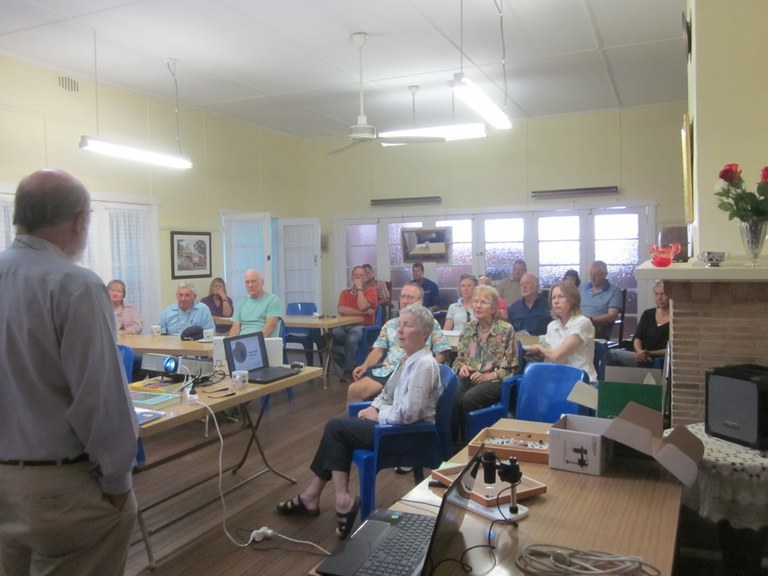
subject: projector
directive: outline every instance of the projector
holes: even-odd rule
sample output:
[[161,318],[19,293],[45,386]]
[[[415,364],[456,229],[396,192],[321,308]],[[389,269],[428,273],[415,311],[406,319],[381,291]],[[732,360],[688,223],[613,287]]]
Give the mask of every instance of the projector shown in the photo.
[[142,354],[142,362],[141,366],[142,370],[161,373],[169,375],[177,375],[184,376],[189,375],[193,377],[202,376],[210,376],[213,372],[213,361],[209,359],[202,359],[190,357],[149,353]]
[[719,366],[706,372],[706,407],[705,430],[707,434],[759,450],[768,450],[768,367],[752,364]]

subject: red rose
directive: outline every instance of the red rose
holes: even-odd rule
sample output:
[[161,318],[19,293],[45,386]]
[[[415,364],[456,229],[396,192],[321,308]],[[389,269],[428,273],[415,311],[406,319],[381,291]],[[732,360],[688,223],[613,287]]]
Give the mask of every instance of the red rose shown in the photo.
[[731,185],[738,183],[742,181],[741,175],[741,171],[738,164],[733,163],[731,164],[726,164],[719,174],[719,178],[727,183]]
[[768,166],[762,168],[761,173],[761,182],[768,182]]

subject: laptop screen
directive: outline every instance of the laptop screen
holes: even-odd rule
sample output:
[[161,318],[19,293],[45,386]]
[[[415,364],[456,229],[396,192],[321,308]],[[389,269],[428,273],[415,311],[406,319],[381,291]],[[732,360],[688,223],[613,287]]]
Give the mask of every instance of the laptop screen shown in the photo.
[[223,339],[225,353],[230,373],[239,370],[249,371],[260,368],[269,366],[264,337],[262,331]]
[[449,557],[452,541],[459,535],[462,522],[469,505],[469,500],[474,480],[471,475],[476,463],[481,461],[484,450],[484,444],[477,451],[449,487],[444,494],[428,550],[427,557],[422,570],[422,575],[431,574],[436,564],[442,560]]

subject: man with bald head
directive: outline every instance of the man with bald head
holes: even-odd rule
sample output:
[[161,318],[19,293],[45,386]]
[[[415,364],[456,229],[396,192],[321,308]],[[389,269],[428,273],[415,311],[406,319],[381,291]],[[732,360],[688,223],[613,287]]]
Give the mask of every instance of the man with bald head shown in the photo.
[[18,235],[0,257],[0,391],[0,574],[123,575],[137,505],[132,490],[132,470],[137,448],[137,424],[117,346],[115,318],[105,284],[96,274],[75,264],[82,256],[87,243],[91,209],[89,194],[81,182],[62,170],[42,169],[23,179],[16,190],[13,222]]
[[265,338],[275,335],[279,320],[282,315],[282,308],[280,300],[277,296],[264,290],[264,280],[262,274],[254,269],[248,269],[245,274],[245,285],[249,295],[247,299],[238,302],[232,318],[233,322],[229,335],[234,336],[262,331]]
[[508,309],[508,320],[513,326],[516,332],[527,333],[533,335],[541,335],[546,334],[548,325],[552,320],[551,310],[548,298],[540,293],[540,285],[538,277],[532,274],[525,273],[521,276],[519,284],[522,297],[510,305]]

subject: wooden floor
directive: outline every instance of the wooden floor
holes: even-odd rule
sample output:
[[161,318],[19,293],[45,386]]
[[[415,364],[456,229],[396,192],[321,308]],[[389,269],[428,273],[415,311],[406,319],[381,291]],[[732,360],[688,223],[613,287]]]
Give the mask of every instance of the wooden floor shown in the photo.
[[[126,575],[236,576],[241,575],[279,576],[305,574],[321,560],[322,553],[310,545],[291,542],[278,538],[244,546],[251,531],[266,526],[287,537],[314,542],[329,551],[339,543],[334,534],[333,488],[330,484],[324,492],[320,517],[311,518],[279,516],[274,509],[277,502],[292,497],[307,484],[311,474],[308,468],[324,425],[329,418],[346,413],[346,386],[333,375],[325,391],[319,379],[296,387],[293,401],[289,402],[283,393],[271,397],[271,410],[264,416],[259,429],[259,436],[270,463],[274,468],[298,480],[297,485],[269,472],[236,489],[224,498],[225,510],[220,498],[190,516],[150,536],[158,567],[149,571],[147,557],[137,525],[129,554]],[[140,506],[159,500],[175,487],[188,485],[217,472],[220,444],[216,442],[208,447],[167,465],[135,475],[135,490]],[[149,530],[174,516],[216,497],[218,480],[214,479],[184,495],[162,504],[143,514]],[[144,443],[148,462],[155,461],[163,455],[202,440],[205,425],[199,421]],[[386,469],[377,476],[377,506],[388,506],[413,487],[413,475],[397,475]],[[247,434],[241,433],[224,440],[223,462],[225,467],[237,462],[248,439]],[[263,468],[260,456],[254,447],[244,468],[235,475],[227,472],[221,480],[225,488]],[[351,487],[353,492],[358,493],[356,467],[352,469]],[[223,432],[236,430],[236,423],[221,424]],[[253,406],[251,412],[256,416],[259,406]],[[215,429],[211,426],[211,436],[215,436]]]

